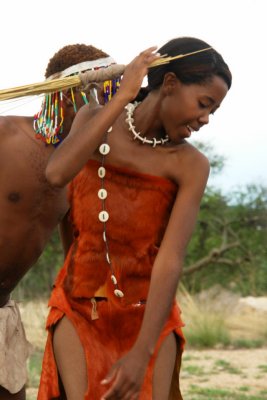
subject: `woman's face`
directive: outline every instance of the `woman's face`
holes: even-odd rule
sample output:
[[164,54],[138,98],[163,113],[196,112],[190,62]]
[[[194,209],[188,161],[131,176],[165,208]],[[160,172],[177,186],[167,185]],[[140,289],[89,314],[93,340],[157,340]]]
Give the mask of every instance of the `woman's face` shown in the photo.
[[197,131],[204,125],[209,124],[209,116],[217,110],[228,91],[228,87],[224,80],[218,76],[214,76],[209,81],[202,84],[191,84],[185,85],[175,78],[168,83],[167,79],[165,83],[165,90],[166,94],[161,105],[160,117],[165,131],[172,142],[178,143],[182,140],[190,137],[193,131]]

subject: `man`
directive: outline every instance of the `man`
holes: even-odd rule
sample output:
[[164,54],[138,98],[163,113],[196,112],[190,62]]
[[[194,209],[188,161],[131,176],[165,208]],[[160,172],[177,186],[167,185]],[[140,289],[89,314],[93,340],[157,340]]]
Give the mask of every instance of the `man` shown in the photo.
[[[33,117],[17,116],[0,116],[0,250],[0,400],[25,400],[26,360],[28,356],[28,344],[20,318],[19,310],[14,301],[10,300],[10,294],[24,275],[37,261],[56,226],[67,218],[69,207],[66,194],[66,188],[62,189],[52,188],[46,180],[44,173],[47,162],[57,145],[67,136],[76,112],[81,106],[88,102],[85,93],[75,89],[71,89],[64,92],[60,91],[45,96],[40,112]],[[45,77],[50,79],[67,76],[99,66],[98,61],[91,61],[101,59],[101,66],[107,66],[115,62],[106,53],[94,47],[81,44],[64,46],[50,60],[47,67]]]

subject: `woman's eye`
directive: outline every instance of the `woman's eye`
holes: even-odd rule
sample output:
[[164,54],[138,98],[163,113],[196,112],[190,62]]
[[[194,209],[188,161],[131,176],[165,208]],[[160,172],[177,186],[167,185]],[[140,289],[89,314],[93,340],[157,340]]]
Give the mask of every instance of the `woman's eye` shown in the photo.
[[205,104],[201,102],[199,102],[200,109],[201,108],[206,108],[209,107]]

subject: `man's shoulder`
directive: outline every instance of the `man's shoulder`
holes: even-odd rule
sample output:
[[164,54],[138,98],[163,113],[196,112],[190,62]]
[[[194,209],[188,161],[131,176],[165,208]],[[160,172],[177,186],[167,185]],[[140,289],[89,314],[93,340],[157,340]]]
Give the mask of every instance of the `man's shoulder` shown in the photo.
[[32,119],[31,117],[19,116],[13,116],[7,115],[9,116],[0,116],[0,139],[2,140],[5,138],[10,137],[10,138],[17,134],[20,134],[30,129],[32,129]]
[[0,131],[1,135],[5,134],[5,133],[14,131],[15,133],[16,129],[15,128],[19,129],[19,127],[22,122],[21,117],[17,116],[11,116],[7,115],[9,116],[1,116],[0,119]]
[[6,130],[7,129],[10,122],[10,118],[12,117],[9,116],[0,116],[0,130],[1,132]]
[[5,143],[9,142],[10,137],[13,136],[14,129],[12,119],[10,116],[1,116],[0,119],[0,139],[2,150],[3,148],[4,143]]

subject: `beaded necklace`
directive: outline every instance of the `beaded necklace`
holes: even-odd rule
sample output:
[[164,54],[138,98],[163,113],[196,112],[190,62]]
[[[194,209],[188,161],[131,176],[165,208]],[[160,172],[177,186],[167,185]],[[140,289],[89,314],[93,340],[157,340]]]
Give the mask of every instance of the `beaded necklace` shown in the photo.
[[147,139],[146,137],[141,136],[141,132],[136,132],[135,129],[133,114],[136,108],[140,103],[141,102],[135,102],[133,103],[129,103],[125,108],[127,112],[127,117],[125,121],[126,121],[129,127],[129,131],[133,134],[134,138],[134,140],[138,139],[140,141],[144,144],[149,144],[153,146],[151,147],[155,147],[158,145],[163,145],[169,141],[169,137],[166,134],[165,138],[157,139],[155,137],[151,139]]

